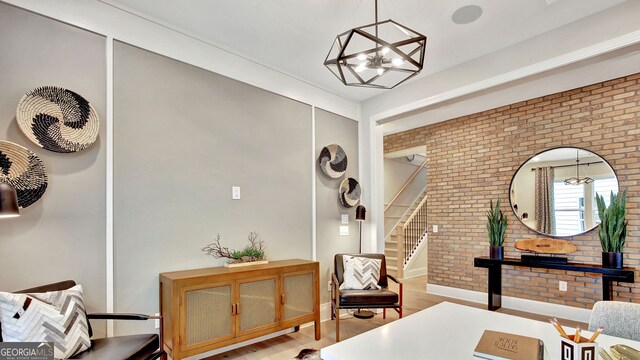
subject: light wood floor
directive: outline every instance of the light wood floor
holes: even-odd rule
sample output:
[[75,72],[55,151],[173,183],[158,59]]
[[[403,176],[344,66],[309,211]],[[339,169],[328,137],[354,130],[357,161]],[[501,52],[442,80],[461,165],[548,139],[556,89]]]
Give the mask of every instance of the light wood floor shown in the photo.
[[[335,343],[335,321],[326,321],[321,324],[322,339],[317,342],[314,338],[314,331],[313,326],[303,328],[298,332],[291,333],[210,357],[206,360],[236,359],[257,360],[261,359],[278,360],[285,360],[292,359],[303,349],[308,348],[319,349]],[[403,280],[404,286],[404,316],[410,316],[414,313],[444,301],[452,302],[485,309],[486,305],[433,295],[426,293],[426,276]],[[341,341],[398,319],[396,311],[387,311],[387,320],[383,320],[380,314],[371,319],[367,320],[352,318],[341,318],[340,325]],[[499,312],[547,322],[547,316],[500,308]],[[586,329],[586,324],[560,319],[563,325],[575,327],[577,324]]]

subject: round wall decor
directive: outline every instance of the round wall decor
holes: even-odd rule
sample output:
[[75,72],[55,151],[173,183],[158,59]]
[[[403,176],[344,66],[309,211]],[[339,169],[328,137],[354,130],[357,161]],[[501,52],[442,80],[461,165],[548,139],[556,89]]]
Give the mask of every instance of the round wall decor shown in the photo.
[[16,118],[20,128],[27,138],[42,148],[59,153],[67,153],[79,151],[88,147],[96,141],[99,130],[99,121],[96,111],[87,100],[73,91],[58,87],[50,86],[42,86],[34,89],[25,94],[20,101],[17,108]]
[[343,149],[339,145],[335,144],[331,144],[324,147],[321,151],[318,160],[320,164],[320,167],[325,174],[330,177],[335,179],[341,177],[346,172],[347,166],[347,157]]
[[350,208],[358,204],[360,200],[361,194],[361,188],[357,180],[353,178],[348,178],[343,180],[340,186],[339,195],[339,199],[343,206]]
[[0,181],[9,184],[15,188],[17,193],[19,208],[25,208],[36,202],[45,193],[47,186],[47,176],[45,167],[41,159],[28,149],[12,142],[0,140]]

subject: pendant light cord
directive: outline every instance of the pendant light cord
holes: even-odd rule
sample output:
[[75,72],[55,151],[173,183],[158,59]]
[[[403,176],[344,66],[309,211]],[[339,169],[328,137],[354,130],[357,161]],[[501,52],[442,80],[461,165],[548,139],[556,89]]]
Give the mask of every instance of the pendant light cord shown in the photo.
[[375,0],[375,33],[375,37],[378,38],[378,4],[378,0]]

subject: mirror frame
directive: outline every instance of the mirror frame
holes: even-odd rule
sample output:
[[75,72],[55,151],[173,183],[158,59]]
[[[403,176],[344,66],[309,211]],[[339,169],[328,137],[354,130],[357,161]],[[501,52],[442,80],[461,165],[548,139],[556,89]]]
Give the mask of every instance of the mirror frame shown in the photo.
[[582,232],[571,235],[553,235],[541,232],[531,228],[525,224],[515,211],[513,202],[512,204],[511,190],[516,176],[521,169],[525,165],[536,156],[546,152],[558,149],[569,148],[585,151],[594,154],[603,160],[609,167],[612,171],[616,179],[618,187],[618,192],[620,192],[620,180],[613,166],[601,155],[591,150],[580,147],[567,145],[568,146],[559,146],[546,149],[538,152],[528,158],[522,163],[520,165],[513,174],[509,185],[508,192],[509,202],[512,213],[525,228],[541,235],[554,238],[565,238],[583,235],[597,229],[601,225],[598,224],[592,228]]

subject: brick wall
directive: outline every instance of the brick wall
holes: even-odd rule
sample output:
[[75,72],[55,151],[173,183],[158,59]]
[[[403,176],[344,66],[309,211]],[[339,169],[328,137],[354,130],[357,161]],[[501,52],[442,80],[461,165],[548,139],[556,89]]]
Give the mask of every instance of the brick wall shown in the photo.
[[[596,152],[610,163],[618,176],[620,189],[628,191],[628,232],[625,253],[625,266],[640,268],[640,136],[640,73],[630,76],[525,101],[502,107],[391,135],[384,137],[384,152],[390,152],[426,144],[428,177],[427,181],[429,232],[432,224],[439,224],[439,233],[429,233],[428,248],[429,283],[486,292],[487,270],[473,267],[473,257],[488,255],[488,243],[485,225],[485,212],[490,199],[504,198],[502,208],[509,217],[505,243],[505,256],[519,256],[513,246],[517,239],[539,236],[519,222],[513,215],[508,202],[510,180],[518,167],[534,154],[546,149],[559,146],[577,146]],[[540,269],[506,267],[503,271],[503,295],[587,308],[602,297],[601,276],[581,273]],[[567,239],[577,244],[578,251],[568,256],[570,260],[601,264],[601,249],[596,230]],[[640,285],[621,283],[614,287],[614,296],[617,300],[640,302]],[[561,293],[558,289],[558,280],[568,281],[568,291]],[[636,281],[640,283],[640,271],[636,271]]]

